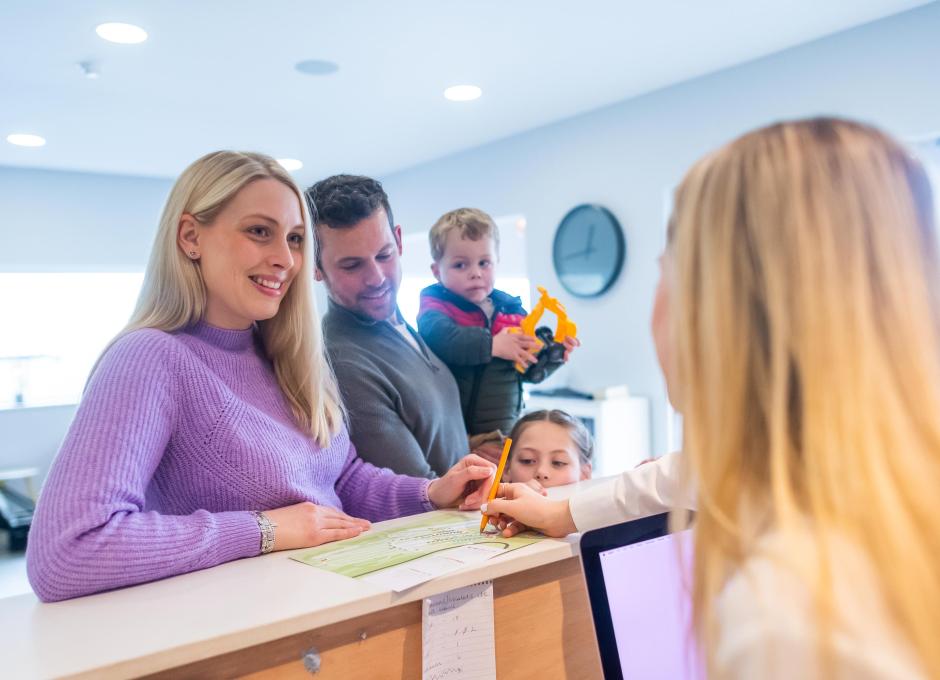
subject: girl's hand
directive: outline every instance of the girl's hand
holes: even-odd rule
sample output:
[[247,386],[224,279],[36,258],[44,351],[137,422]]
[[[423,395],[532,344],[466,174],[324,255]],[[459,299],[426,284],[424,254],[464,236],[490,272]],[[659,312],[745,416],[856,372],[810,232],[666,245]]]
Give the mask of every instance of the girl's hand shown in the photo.
[[[533,478],[523,483],[538,493],[542,496],[547,496],[547,491],[545,487],[539,482],[534,478]],[[505,474],[504,477],[505,480]]]
[[347,515],[339,510],[325,506],[316,505],[310,502],[302,502],[297,504],[264,512],[270,521],[276,525],[274,551],[318,546],[325,543],[357,536],[371,526],[369,521]]
[[499,484],[498,497],[481,507],[481,511],[490,518],[490,523],[495,524],[505,537],[510,537],[528,528],[535,529],[550,537],[560,537],[578,531],[572,518],[567,500],[549,500],[525,484]]
[[441,508],[458,506],[460,510],[476,509],[485,500],[493,482],[496,467],[484,458],[475,454],[468,454],[450,469],[443,477],[433,480],[428,488],[428,498],[436,507]]

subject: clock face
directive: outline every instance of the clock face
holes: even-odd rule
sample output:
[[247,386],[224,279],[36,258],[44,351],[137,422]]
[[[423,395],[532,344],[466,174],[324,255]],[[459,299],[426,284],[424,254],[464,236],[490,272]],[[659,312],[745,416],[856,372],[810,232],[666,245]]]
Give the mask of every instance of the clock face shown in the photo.
[[562,284],[571,294],[581,297],[593,297],[601,294],[611,286],[619,274],[625,258],[626,248],[624,236],[619,224],[613,214],[601,206],[585,204],[575,207],[562,219],[555,236],[553,250],[554,267]]

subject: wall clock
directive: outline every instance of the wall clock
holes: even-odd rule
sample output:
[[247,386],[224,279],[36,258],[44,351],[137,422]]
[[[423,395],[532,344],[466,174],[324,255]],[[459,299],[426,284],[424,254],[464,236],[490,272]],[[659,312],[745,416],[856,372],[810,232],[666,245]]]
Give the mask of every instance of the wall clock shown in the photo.
[[553,262],[556,274],[564,287],[570,293],[579,297],[596,297],[608,290],[617,278],[622,268],[626,255],[626,242],[622,229],[613,214],[601,205],[584,204],[575,207],[564,216],[555,235],[553,249]]

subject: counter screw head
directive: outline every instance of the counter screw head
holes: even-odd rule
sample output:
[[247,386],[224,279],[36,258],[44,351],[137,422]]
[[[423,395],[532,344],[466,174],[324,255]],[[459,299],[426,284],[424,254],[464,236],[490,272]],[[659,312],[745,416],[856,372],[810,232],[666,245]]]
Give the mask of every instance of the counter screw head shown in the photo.
[[303,654],[302,661],[305,669],[311,674],[315,674],[320,670],[321,664],[321,658],[318,651],[313,647]]

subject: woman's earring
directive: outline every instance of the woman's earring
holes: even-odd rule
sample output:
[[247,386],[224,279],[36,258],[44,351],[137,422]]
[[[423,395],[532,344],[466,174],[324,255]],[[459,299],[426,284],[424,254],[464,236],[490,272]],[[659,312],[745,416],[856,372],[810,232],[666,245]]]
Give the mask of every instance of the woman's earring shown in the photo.
[[198,257],[198,253],[195,251],[191,251],[190,250],[189,255],[192,259],[196,259]]

